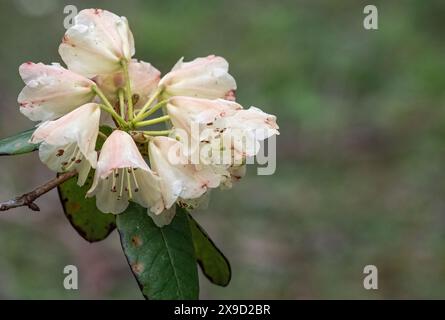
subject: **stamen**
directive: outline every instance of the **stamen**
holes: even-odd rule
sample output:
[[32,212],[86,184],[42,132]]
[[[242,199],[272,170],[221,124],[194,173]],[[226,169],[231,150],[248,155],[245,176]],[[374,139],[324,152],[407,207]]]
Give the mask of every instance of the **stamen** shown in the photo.
[[134,184],[135,182],[135,187],[134,191],[137,192],[139,191],[139,187],[135,174],[135,172],[133,172],[137,169],[131,169],[131,173],[133,178]]
[[124,175],[125,175],[123,170],[122,169],[121,179],[120,190],[118,199],[120,200],[122,198],[124,183]]
[[129,199],[132,199],[132,195],[131,184],[130,175],[128,171],[132,170],[131,169],[130,167],[129,170],[128,170],[126,175],[127,177],[127,190],[125,191],[128,191]]
[[82,158],[82,154],[79,148],[76,146],[73,153],[68,165],[64,168],[62,166],[62,169],[66,171],[73,167],[74,164],[79,163],[81,162]]
[[118,171],[115,169],[113,169],[112,178],[112,185],[111,192],[116,192],[116,176],[115,171]]

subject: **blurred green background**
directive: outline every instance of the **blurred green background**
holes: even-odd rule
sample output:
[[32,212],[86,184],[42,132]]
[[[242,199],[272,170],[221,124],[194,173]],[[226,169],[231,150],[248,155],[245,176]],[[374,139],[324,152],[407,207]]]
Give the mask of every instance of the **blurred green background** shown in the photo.
[[[19,64],[28,60],[47,63],[58,61],[57,49],[63,33],[64,5],[73,3],[79,8],[100,7],[128,17],[136,42],[136,58],[150,62],[165,73],[182,55],[187,60],[214,53],[226,57],[238,84],[237,100],[245,106],[254,105],[278,116],[281,134],[277,140],[277,172],[271,176],[257,176],[255,167],[249,168],[249,175],[232,190],[214,192],[208,210],[195,215],[232,262],[233,278],[228,288],[219,288],[201,279],[201,297],[229,299],[382,298],[445,298],[445,60],[443,39],[445,4],[442,0],[360,1],[355,0],[271,1],[86,1],[20,0],[0,2],[0,97],[0,136],[6,136],[34,125],[18,112],[16,98],[23,85],[17,71]],[[142,298],[124,258],[116,232],[101,243],[89,244],[78,236],[63,215],[54,191],[37,201],[43,210],[38,214],[21,208],[0,215],[0,298],[59,298],[63,299]],[[7,199],[29,190],[54,175],[38,161],[37,153],[0,159],[0,199]],[[73,264],[79,267],[80,287],[78,291],[65,291],[62,285],[64,265]],[[366,31],[362,26],[364,5],[372,3],[379,8],[379,31]],[[363,288],[363,267],[369,264],[377,265],[379,272],[379,289],[368,291]]]

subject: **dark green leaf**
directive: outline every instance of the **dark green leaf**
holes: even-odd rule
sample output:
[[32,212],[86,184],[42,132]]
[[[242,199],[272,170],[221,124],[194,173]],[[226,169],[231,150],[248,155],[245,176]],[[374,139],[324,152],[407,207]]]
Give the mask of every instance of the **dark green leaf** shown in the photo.
[[149,299],[197,299],[199,295],[199,281],[197,273],[197,266],[191,234],[186,212],[179,208],[171,224],[161,228],[157,227],[147,213],[147,209],[131,202],[128,209],[117,217],[117,225],[121,238],[121,242],[130,267],[138,282],[144,296]]
[[15,155],[27,153],[34,151],[38,149],[38,144],[32,144],[28,142],[36,128],[31,129],[27,130],[10,137],[0,140],[0,155]]
[[85,198],[86,193],[90,187],[92,183],[94,172],[91,171],[84,186],[80,187],[77,184],[77,176],[74,177],[65,182],[58,187],[59,195],[66,216],[71,224],[84,239],[90,242],[96,242],[105,239],[115,228],[115,215],[103,213],[97,209],[95,197],[91,198]]
[[[85,195],[91,186],[95,171],[91,170],[84,186],[80,187],[77,184],[77,176],[70,179],[64,183],[58,186],[59,196],[66,216],[72,225],[83,238],[91,243],[105,239],[115,228],[115,215],[103,213],[97,209],[95,197],[86,199]],[[102,126],[99,131],[107,134],[111,133],[112,129],[108,127]],[[97,144],[97,150],[101,147],[104,141],[99,136]]]
[[224,255],[216,246],[202,227],[194,220],[192,216],[188,214],[189,221],[197,260],[205,276],[213,283],[220,286],[227,286],[231,279],[231,269],[229,261]]

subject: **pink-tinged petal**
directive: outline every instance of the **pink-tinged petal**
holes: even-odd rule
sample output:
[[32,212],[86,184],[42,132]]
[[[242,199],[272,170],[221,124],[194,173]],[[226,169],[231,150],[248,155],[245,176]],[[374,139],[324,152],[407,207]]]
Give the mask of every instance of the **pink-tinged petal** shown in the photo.
[[223,164],[238,165],[242,163],[246,157],[256,156],[260,149],[260,142],[274,135],[279,135],[278,127],[275,116],[266,113],[255,107],[248,108],[250,109],[236,111],[233,115],[220,118],[200,132],[200,141],[206,143],[210,151],[204,154],[206,163],[217,165]]
[[149,151],[151,164],[153,168],[161,178],[160,184],[162,196],[167,209],[172,207],[179,198],[188,199],[192,199],[200,197],[210,188],[216,188],[220,184],[221,177],[215,174],[210,170],[205,169],[199,170],[194,165],[187,163],[187,159],[184,159],[180,144],[177,140],[166,137],[155,137],[149,144]]
[[132,90],[133,94],[138,94],[138,100],[135,107],[142,107],[148,100],[150,96],[157,88],[158,84],[160,80],[161,72],[154,67],[150,63],[142,62],[134,62],[129,64],[129,71],[131,82]]
[[190,133],[191,122],[195,122],[201,124],[208,124],[213,122],[220,118],[234,115],[237,111],[242,109],[242,106],[234,102],[221,99],[210,100],[208,99],[196,98],[181,96],[176,96],[169,99],[167,106],[167,110],[174,127],[183,129]]
[[236,88],[236,83],[234,79],[228,72],[229,67],[227,61],[223,58],[212,55],[204,58],[198,58],[190,62],[183,62],[182,57],[177,63],[172,70],[161,79],[160,86],[164,88],[164,96],[186,96],[206,98],[210,99],[223,98],[228,98],[233,99]]
[[241,110],[237,112],[231,117],[226,118],[227,123],[229,128],[235,128],[244,130],[252,133],[256,136],[257,140],[264,140],[268,138],[273,135],[279,135],[279,127],[276,122],[276,116],[269,114],[264,112],[258,108],[254,107],[250,107],[249,109],[245,110]]
[[55,146],[63,146],[72,143],[76,144],[85,158],[89,161],[94,169],[97,159],[97,155],[95,148],[97,138],[99,129],[100,111],[100,105],[93,103],[88,103],[74,110],[57,120],[46,122],[39,126],[31,138],[31,142],[36,143],[43,142]]
[[[134,107],[141,107],[147,102],[150,96],[156,89],[160,79],[160,71],[155,68],[150,64],[142,61],[132,60],[129,64],[129,72],[132,91],[133,95],[137,95],[137,101]],[[94,78],[97,84],[111,102],[115,103],[118,102],[118,90],[125,87],[125,79],[122,70],[115,73],[106,75],[100,75]]]
[[128,133],[116,129],[106,140],[101,150],[97,166],[96,175],[101,179],[106,178],[114,169],[131,168],[139,168],[145,171],[151,171],[147,164],[140,153],[133,139]]
[[45,122],[38,127],[31,138],[31,142],[36,143],[41,143],[39,147],[39,156],[42,162],[46,164],[51,170],[58,172],[63,172],[75,169],[79,172],[78,184],[82,186],[91,167],[96,167],[97,159],[97,154],[95,147],[99,129],[100,111],[99,105],[93,103],[89,103],[78,108],[57,120]]
[[160,213],[164,208],[160,191],[159,178],[155,173],[151,171],[147,164],[141,155],[135,143],[129,134],[119,130],[115,130],[107,139],[102,147],[97,166],[93,183],[87,194],[88,197],[96,196],[96,205],[102,212],[117,214],[122,213],[127,207],[130,200],[132,200],[154,212]]
[[92,100],[94,96],[92,89],[94,82],[69,70],[66,69],[57,64],[49,65],[38,63],[26,62],[19,67],[19,72],[26,85],[18,96],[18,102],[20,105],[20,111],[31,120],[36,121],[43,121],[55,119]]
[[86,9],[81,11],[74,19],[74,24],[66,32],[62,42],[59,48],[59,53],[69,69],[79,73],[88,77],[93,77],[99,74],[108,74],[116,71],[121,68],[120,61],[123,59],[130,61],[135,52],[134,45],[134,40],[126,18],[118,16],[108,11],[99,9]]

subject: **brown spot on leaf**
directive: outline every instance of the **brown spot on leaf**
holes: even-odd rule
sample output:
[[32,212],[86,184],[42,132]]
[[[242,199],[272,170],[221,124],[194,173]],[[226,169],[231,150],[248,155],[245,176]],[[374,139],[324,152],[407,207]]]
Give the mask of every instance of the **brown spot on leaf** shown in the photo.
[[81,206],[80,207],[80,203],[76,202],[68,202],[67,205],[67,211],[71,212],[69,213],[74,213],[80,210]]
[[143,242],[141,238],[138,236],[136,235],[131,238],[131,242],[134,247],[139,247],[141,246]]
[[141,263],[139,262],[137,262],[131,265],[132,270],[135,274],[139,274],[143,272],[144,268],[144,265]]

